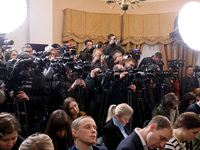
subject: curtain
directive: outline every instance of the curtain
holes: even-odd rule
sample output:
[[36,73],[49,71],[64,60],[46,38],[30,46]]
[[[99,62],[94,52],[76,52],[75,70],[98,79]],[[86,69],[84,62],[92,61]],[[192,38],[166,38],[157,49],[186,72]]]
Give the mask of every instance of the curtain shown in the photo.
[[168,13],[166,14],[148,14],[142,15],[128,14],[124,14],[122,17],[122,36],[123,44],[127,44],[127,43],[131,42],[135,44],[139,44],[146,43],[150,45],[155,45],[156,43],[160,43],[167,44],[171,42],[172,42],[172,40],[168,34],[174,31],[174,19],[176,18],[177,14],[178,13]]
[[82,51],[82,46],[79,45],[83,45],[84,41],[89,39],[93,41],[95,43],[102,42],[100,43],[105,43],[107,40],[107,35],[111,33],[115,35],[117,39],[121,39],[121,15],[119,14],[112,14],[96,13],[92,13],[81,11],[70,9],[66,8],[68,9],[63,10],[64,15],[64,19],[62,37],[63,42],[68,41],[74,41],[75,43],[78,47],[78,53],[81,49]]
[[167,44],[163,44],[159,43],[159,47],[160,51],[163,55],[163,57],[162,59],[164,63],[164,67],[165,69],[169,68],[167,61],[170,60],[179,58],[184,60],[184,67],[180,67],[179,70],[179,79],[180,79],[185,76],[185,70],[186,66],[190,65],[194,66],[196,61],[197,53],[198,55],[197,51],[193,50],[190,48],[186,46],[180,42],[178,42],[174,41],[174,42]]
[[[184,44],[175,41],[171,38],[169,34],[174,31],[174,21],[178,13],[178,12],[167,13],[163,14],[146,14],[142,15],[130,14],[123,14],[122,16],[119,14],[93,13],[69,9],[63,10],[64,15],[64,19],[62,37],[63,42],[69,41],[73,46],[77,46],[78,53],[82,50],[84,40],[91,39],[95,43],[99,42],[104,43],[107,41],[107,35],[112,33],[117,37],[115,38],[122,40],[122,46],[126,52],[133,49],[140,49],[141,53],[143,51],[144,43],[151,45],[159,44],[159,49],[163,56],[164,69],[168,69],[168,60],[180,58],[185,60],[185,66],[190,65],[194,65],[196,60],[197,52],[189,48]],[[185,67],[179,69],[180,77],[183,77],[185,74]],[[147,48],[144,53],[147,53]]]

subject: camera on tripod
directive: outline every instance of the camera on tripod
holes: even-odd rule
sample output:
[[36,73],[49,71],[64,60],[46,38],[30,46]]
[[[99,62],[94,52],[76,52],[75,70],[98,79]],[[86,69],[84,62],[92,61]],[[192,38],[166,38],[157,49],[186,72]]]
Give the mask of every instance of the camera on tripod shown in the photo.
[[70,62],[66,63],[66,67],[70,70],[69,71],[75,74],[77,78],[84,78],[82,79],[86,78],[86,75],[91,72],[91,66],[90,62],[84,61],[83,63],[82,60],[77,61],[79,62]]
[[200,78],[200,66],[196,65],[195,64],[193,71],[194,71],[194,75],[196,78]]
[[170,60],[168,60],[169,66],[169,67],[174,68],[184,67],[184,60],[179,58],[178,59]]
[[63,47],[59,47],[58,49],[61,56],[63,56],[66,55],[64,56],[76,55],[76,53],[77,47],[75,46],[71,46],[71,45],[69,42],[67,45],[66,43]]
[[5,36],[5,34],[0,34],[0,47],[2,47],[2,52],[6,51],[4,50],[11,48],[9,47],[7,46],[9,45],[13,45],[14,43],[14,41],[13,40],[9,40],[4,38]]

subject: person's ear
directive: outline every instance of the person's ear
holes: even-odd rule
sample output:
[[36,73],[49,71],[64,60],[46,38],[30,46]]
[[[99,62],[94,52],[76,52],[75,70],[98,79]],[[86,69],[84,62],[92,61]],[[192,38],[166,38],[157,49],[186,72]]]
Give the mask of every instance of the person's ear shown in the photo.
[[157,128],[157,124],[153,123],[155,124],[150,125],[150,131],[152,131]]
[[77,131],[76,130],[72,130],[72,134],[76,139],[77,135]]
[[117,114],[115,115],[118,120],[119,116],[119,115]]

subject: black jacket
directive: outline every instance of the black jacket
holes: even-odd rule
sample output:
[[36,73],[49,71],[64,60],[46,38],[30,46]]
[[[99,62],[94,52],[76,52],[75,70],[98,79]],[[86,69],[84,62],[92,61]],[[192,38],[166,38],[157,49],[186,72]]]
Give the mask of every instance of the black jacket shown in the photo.
[[135,131],[132,132],[134,133],[131,133],[128,137],[123,140],[122,141],[118,146],[116,150],[144,150],[144,148],[141,141],[139,137]]
[[[119,126],[118,128],[115,124],[114,126],[113,119],[112,119],[104,126],[103,131],[103,137],[102,135],[103,141],[105,145],[108,149],[109,150],[116,150],[116,149],[119,144],[124,138],[124,137],[119,128]],[[129,132],[125,126],[125,130],[128,135],[129,135]]]

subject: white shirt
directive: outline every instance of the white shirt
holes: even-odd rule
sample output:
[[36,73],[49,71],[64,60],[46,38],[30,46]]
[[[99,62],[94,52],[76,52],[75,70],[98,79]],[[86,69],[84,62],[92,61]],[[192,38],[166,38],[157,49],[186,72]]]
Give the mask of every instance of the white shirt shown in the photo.
[[148,150],[148,147],[146,143],[143,138],[138,131],[140,128],[135,128],[134,132],[135,131],[136,132],[140,139],[144,148],[144,150]]

